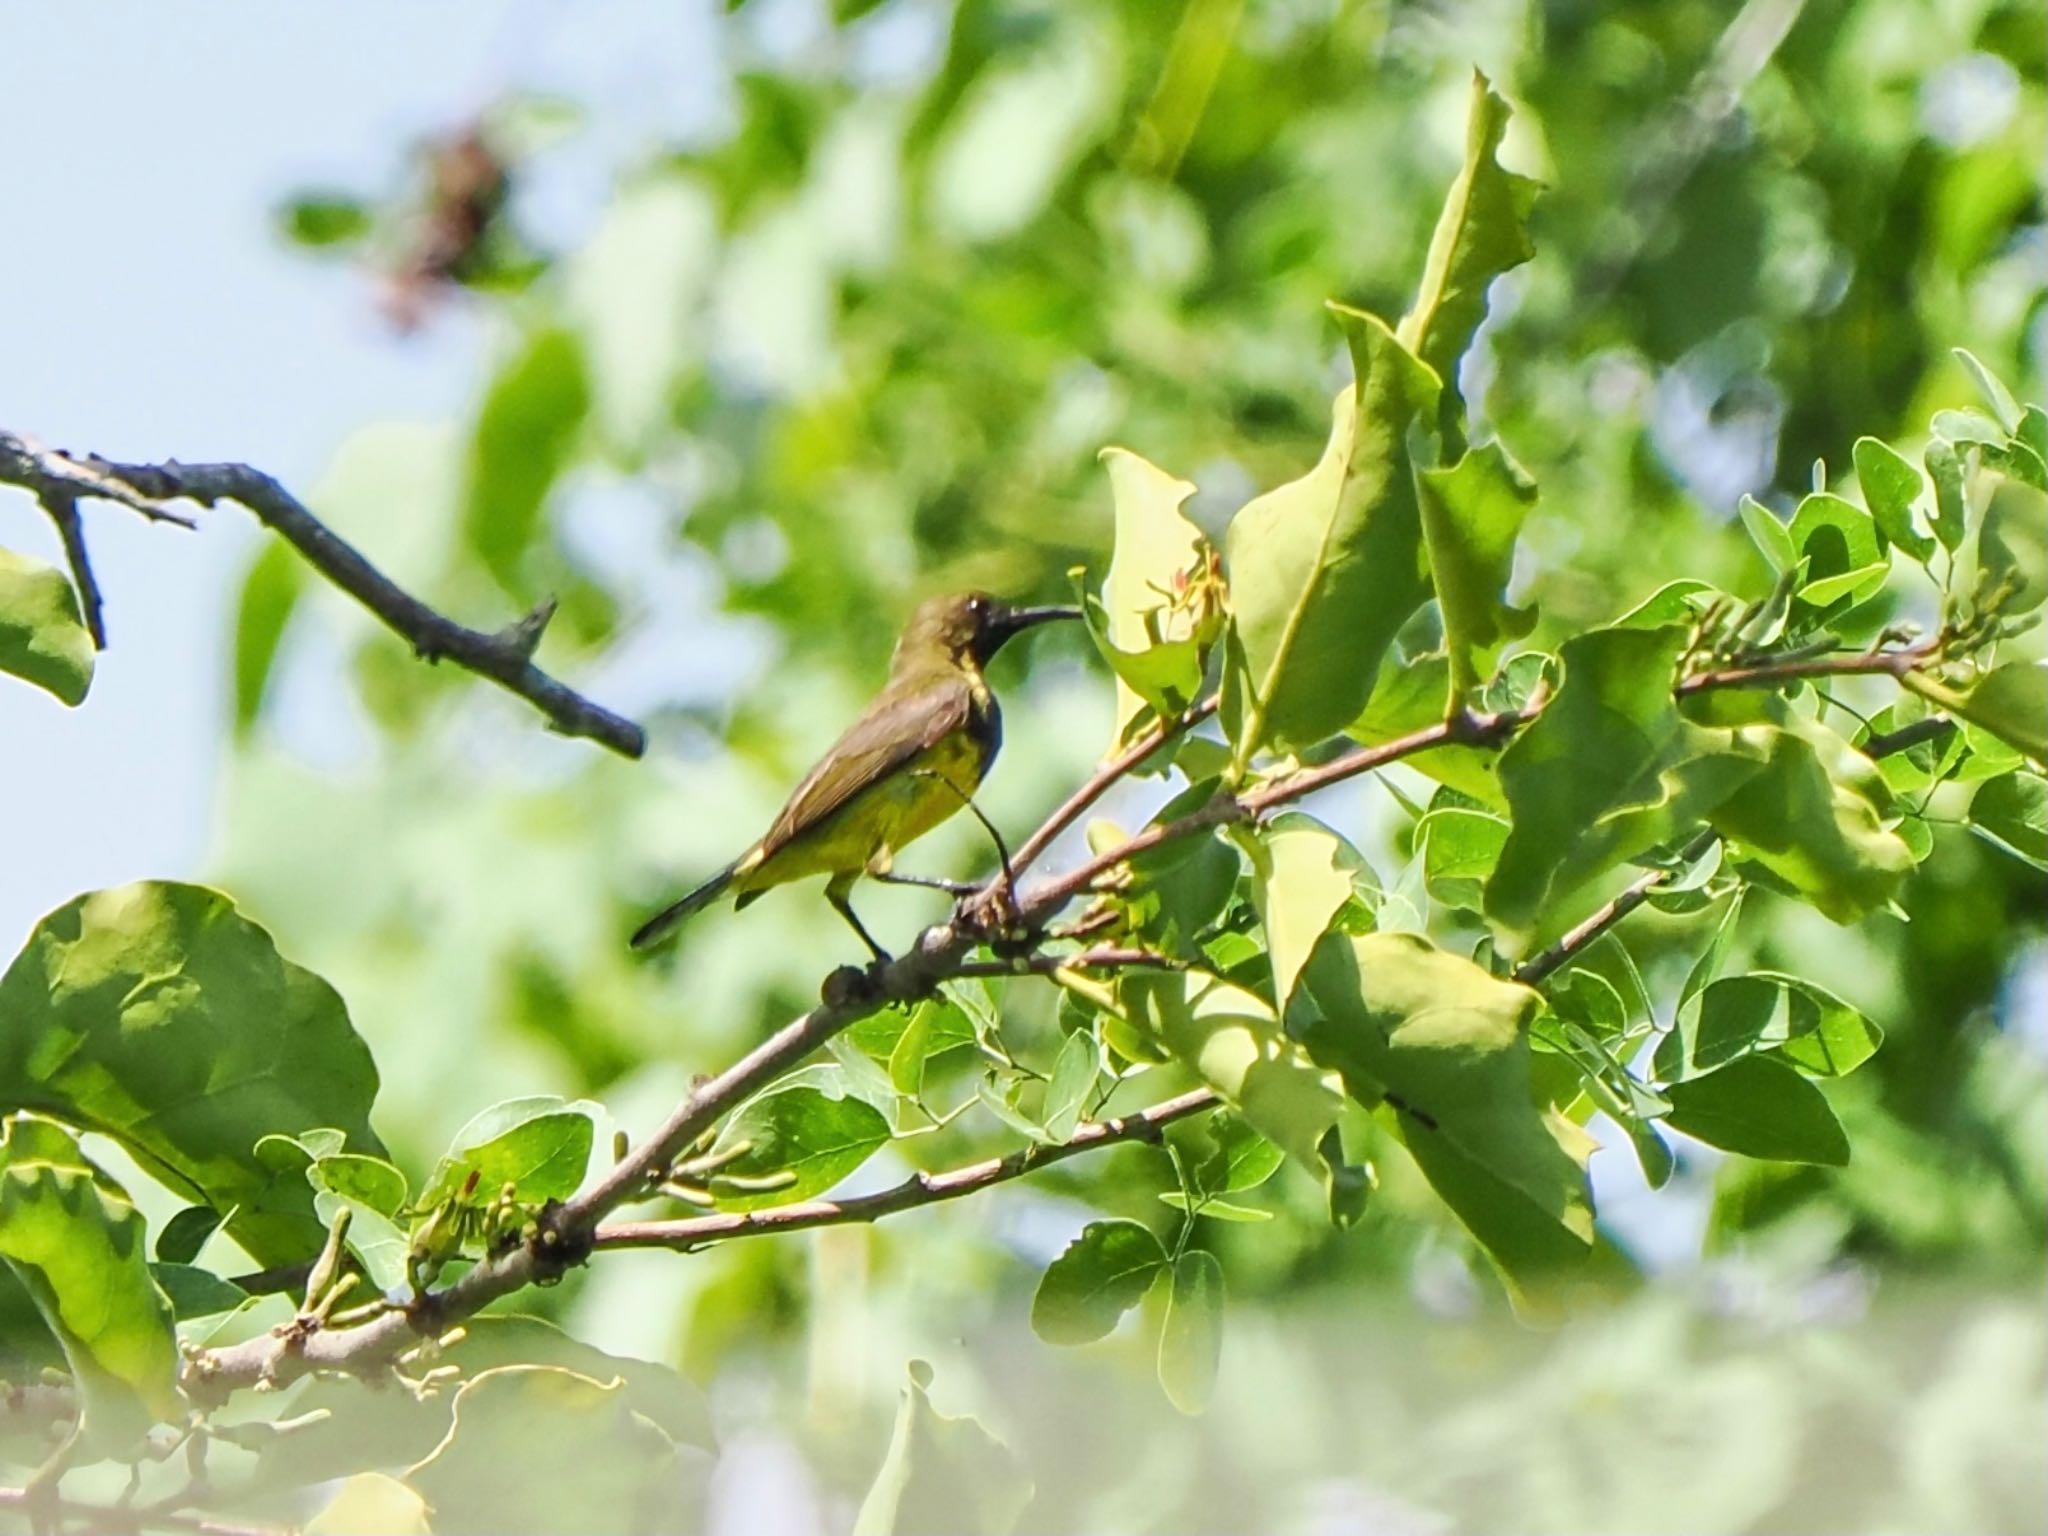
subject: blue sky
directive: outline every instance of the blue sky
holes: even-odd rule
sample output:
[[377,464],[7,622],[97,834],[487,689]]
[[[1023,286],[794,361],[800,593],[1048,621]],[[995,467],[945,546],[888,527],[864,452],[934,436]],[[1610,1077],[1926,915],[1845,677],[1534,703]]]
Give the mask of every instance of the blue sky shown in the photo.
[[[484,326],[454,310],[414,337],[398,338],[378,319],[371,284],[358,273],[290,255],[272,232],[269,210],[292,190],[315,184],[382,192],[400,175],[405,147],[514,89],[559,90],[600,105],[587,130],[535,189],[533,218],[572,241],[602,205],[616,158],[715,109],[711,7],[468,5],[361,0],[346,6],[282,8],[243,1],[198,7],[10,6],[0,56],[0,139],[10,170],[0,277],[10,312],[0,354],[0,425],[64,447],[129,459],[242,459],[304,490],[353,431],[380,419],[448,420],[469,408],[485,358]],[[205,514],[198,534],[147,525],[118,507],[89,504],[84,511],[111,634],[89,700],[75,712],[24,686],[0,687],[0,801],[11,813],[0,855],[0,948],[10,955],[38,917],[82,891],[143,877],[195,876],[204,866],[223,728],[234,590],[261,532],[234,507]],[[0,491],[0,545],[55,560],[56,538],[27,497]]]

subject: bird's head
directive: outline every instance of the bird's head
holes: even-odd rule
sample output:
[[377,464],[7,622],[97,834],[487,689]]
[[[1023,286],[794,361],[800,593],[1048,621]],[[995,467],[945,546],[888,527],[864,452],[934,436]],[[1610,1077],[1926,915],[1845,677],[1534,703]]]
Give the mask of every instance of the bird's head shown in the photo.
[[1023,630],[1051,620],[1081,618],[1080,609],[1066,606],[1027,607],[1011,605],[979,591],[929,598],[915,610],[896,647],[896,665],[937,660],[970,662],[977,668],[985,664],[1009,638]]

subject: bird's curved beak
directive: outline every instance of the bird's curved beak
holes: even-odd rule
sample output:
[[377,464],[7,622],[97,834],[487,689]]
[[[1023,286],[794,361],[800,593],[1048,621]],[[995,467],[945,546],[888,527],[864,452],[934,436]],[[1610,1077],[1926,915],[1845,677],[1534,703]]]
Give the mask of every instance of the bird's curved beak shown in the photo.
[[1021,607],[1003,605],[990,615],[985,627],[987,654],[992,654],[1011,637],[1031,627],[1057,620],[1077,620],[1084,617],[1080,608],[1064,605]]

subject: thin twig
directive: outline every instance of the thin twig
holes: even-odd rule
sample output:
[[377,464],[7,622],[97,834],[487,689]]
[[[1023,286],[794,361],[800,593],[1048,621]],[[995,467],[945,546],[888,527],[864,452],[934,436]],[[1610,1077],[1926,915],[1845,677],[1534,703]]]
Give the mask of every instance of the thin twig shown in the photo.
[[[987,933],[972,899],[955,918],[925,931],[914,951],[868,972],[836,973],[827,1000],[778,1032],[725,1072],[700,1083],[659,1128],[584,1193],[544,1214],[529,1242],[483,1259],[449,1286],[354,1326],[324,1328],[288,1339],[272,1334],[203,1353],[188,1363],[181,1379],[189,1395],[202,1404],[263,1380],[279,1386],[315,1370],[375,1371],[424,1336],[433,1336],[529,1284],[550,1281],[586,1259],[601,1235],[647,1229],[661,1224],[599,1225],[621,1205],[654,1196],[676,1160],[747,1098],[787,1073],[846,1027],[884,1007],[908,1004],[933,995],[943,981],[963,974]],[[1190,815],[1142,831],[1064,875],[1043,881],[1020,898],[1022,921],[1041,926],[1108,871],[1154,846],[1263,813],[1360,774],[1446,744],[1496,747],[1537,716],[1541,701],[1519,711],[1459,717],[1296,773],[1240,795],[1224,793]],[[1716,675],[1698,687],[1773,687],[1780,676],[1763,667]],[[1179,1113],[1192,1113],[1216,1101],[1206,1094],[1187,1097]],[[988,1173],[997,1161],[966,1172],[992,1182],[1017,1175]],[[1030,1167],[1044,1164],[1047,1152],[1022,1153]],[[981,901],[992,899],[999,876],[983,884]],[[1582,945],[1598,934],[1589,930],[1574,942]],[[1599,932],[1626,914],[1609,915]],[[1079,814],[1063,806],[1054,818]],[[776,1213],[755,1216],[757,1226]]]
[[1874,760],[1900,752],[1921,744],[1945,738],[1957,728],[1954,721],[1944,715],[1931,715],[1904,725],[1893,731],[1871,735],[1858,745],[1864,755]]
[[[1649,899],[1654,893],[1675,878],[1674,869],[1660,868],[1646,873],[1539,954],[1517,966],[1513,973],[1514,980],[1534,987]],[[1696,836],[1678,855],[1679,862],[1687,865],[1705,856],[1720,838],[1718,833],[1709,828]]]
[[1178,969],[1186,963],[1156,951],[1114,946],[1103,946],[1070,953],[1043,953],[1018,956],[1010,960],[968,961],[954,969],[953,976],[962,978],[981,977],[999,978],[1010,975],[1044,975],[1071,969]]
[[1727,688],[1774,687],[1794,681],[1822,677],[1841,677],[1861,675],[1886,675],[1900,679],[1931,655],[1933,646],[1926,644],[1896,649],[1858,652],[1841,656],[1758,663],[1753,665],[1697,673],[1680,681],[1675,691],[1681,697],[1704,691]]
[[1174,1121],[1218,1106],[1222,1101],[1211,1089],[1198,1089],[1122,1117],[1081,1125],[1069,1140],[1055,1144],[1033,1144],[1009,1155],[937,1174],[919,1173],[891,1188],[869,1195],[833,1200],[814,1200],[753,1212],[719,1214],[668,1221],[618,1223],[599,1229],[594,1246],[600,1249],[660,1247],[686,1251],[739,1237],[872,1221],[902,1211],[955,1199],[1023,1176],[1086,1151],[1135,1140],[1156,1140],[1163,1128]]
[[365,606],[428,661],[445,658],[529,701],[564,735],[587,738],[631,758],[644,753],[646,735],[638,725],[593,703],[534,665],[532,658],[553,605],[549,602],[495,634],[468,628],[422,603],[384,576],[352,545],[331,530],[272,477],[241,463],[132,465],[51,450],[24,436],[0,431],[0,479],[30,491],[64,524],[58,508],[86,495],[110,500],[155,519],[193,527],[192,520],[169,506],[181,498],[209,507],[226,500],[240,504],[294,547],[318,571]]
[[1073,822],[1088,810],[1112,785],[1124,778],[1171,741],[1215,713],[1219,700],[1214,694],[1173,719],[1161,721],[1122,752],[1104,764],[1046,819],[1045,823],[1018,849],[1013,868],[1025,872]]
[[58,489],[44,496],[41,502],[57,528],[77,593],[84,622],[96,650],[105,650],[107,641],[104,619],[102,594],[92,567],[75,495]]

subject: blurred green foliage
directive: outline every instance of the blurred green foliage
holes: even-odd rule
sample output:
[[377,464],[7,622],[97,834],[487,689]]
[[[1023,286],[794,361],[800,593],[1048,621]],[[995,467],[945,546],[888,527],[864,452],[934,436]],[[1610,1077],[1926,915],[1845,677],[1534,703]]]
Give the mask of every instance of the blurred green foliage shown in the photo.
[[[662,720],[652,772],[546,748],[508,707],[409,662],[390,639],[258,566],[242,631],[245,669],[264,670],[280,601],[305,605],[276,654],[300,685],[348,655],[368,719],[337,773],[255,717],[240,743],[221,847],[223,876],[344,989],[389,1072],[384,1134],[419,1159],[498,1092],[611,1090],[718,1062],[805,997],[838,940],[821,902],[786,895],[769,923],[711,922],[689,933],[672,974],[633,966],[618,933],[670,878],[718,863],[876,678],[897,618],[917,592],[967,584],[1052,596],[1072,564],[1103,565],[1112,529],[1099,446],[1120,441],[1201,484],[1189,511],[1211,533],[1248,493],[1314,460],[1341,365],[1323,298],[1399,314],[1459,155],[1474,61],[1517,103],[1502,156],[1548,188],[1533,210],[1534,258],[1502,280],[1461,382],[1479,430],[1499,433],[1545,486],[1526,522],[1515,596],[1539,608],[1539,644],[1628,607],[1666,570],[1754,581],[1760,558],[1732,517],[1742,495],[1785,506],[1866,434],[1907,439],[1931,410],[1978,399],[1950,347],[1964,344],[2005,377],[2038,377],[2042,344],[2042,42],[2023,5],[1914,3],[1586,6],[1019,5],[967,0],[945,13],[888,5],[794,34],[748,7],[728,20],[721,127],[703,141],[647,145],[595,229],[517,297],[498,298],[502,358],[465,440],[383,429],[348,450],[315,505],[446,604],[570,599],[542,657]],[[2040,1120],[2037,1067],[2001,998],[2040,923],[2039,878],[1971,838],[1943,838],[1903,921],[1837,931],[1760,894],[1731,938],[1736,955],[1816,977],[1886,1024],[1890,1042],[1849,1102],[1932,1181],[1989,1205],[1969,1238],[1884,1216],[1856,1170],[1733,1163],[1714,1220],[1727,1239],[1826,1211],[1855,1252],[1927,1262],[2022,1265],[2042,1244]],[[1010,825],[1049,805],[1096,735],[1071,723],[1100,709],[1052,662],[1032,680],[989,804]],[[1341,1269],[1400,1273],[1399,1199],[1377,1203],[1364,1241],[1305,1224],[1242,1265],[1254,1291]],[[769,1260],[708,1258],[674,1303],[709,1323]],[[1683,974],[1682,925],[1646,920],[1629,942],[1656,996]],[[929,844],[938,863],[979,865],[974,838],[951,830]],[[898,927],[928,907],[879,897]]]
[[[422,1175],[477,1108],[512,1095],[556,1095],[503,1133],[543,1126],[579,1093],[635,1131],[812,996],[845,936],[812,891],[694,926],[665,966],[633,961],[622,938],[659,893],[726,860],[879,676],[898,619],[922,592],[974,584],[1017,598],[1064,595],[1072,566],[1103,571],[1116,523],[1099,449],[1114,441],[1198,484],[1186,515],[1213,536],[1242,503],[1316,462],[1350,364],[1323,301],[1401,315],[1463,155],[1473,64],[1515,104],[1501,159],[1548,188],[1531,213],[1534,255],[1504,276],[1450,391],[1544,486],[1533,507],[1475,451],[1415,512],[1456,534],[1512,507],[1520,558],[1471,539],[1464,603],[1387,621],[1405,656],[1450,640],[1444,672],[1414,669],[1422,715],[1472,686],[1530,607],[1542,649],[1635,607],[1675,570],[1741,592],[1808,556],[1808,607],[1859,602],[1869,566],[1810,490],[1862,498],[1902,551],[1939,563],[1962,478],[1928,416],[1985,403],[1956,347],[2033,386],[2048,348],[2041,143],[2048,112],[2038,8],[1973,0],[1655,0],[1631,6],[1191,0],[1185,5],[891,1],[792,28],[752,5],[726,19],[717,132],[644,147],[583,239],[543,260],[510,235],[530,151],[497,117],[507,189],[471,259],[393,265],[491,314],[493,372],[461,427],[377,427],[347,446],[310,503],[403,583],[457,614],[564,603],[540,660],[656,728],[652,762],[633,766],[542,738],[519,706],[433,668],[274,554],[253,565],[236,622],[235,719],[217,873],[292,958],[333,982],[383,1070],[376,1128],[400,1165]],[[1666,1216],[1603,1222],[1592,1287],[1629,1292],[1638,1267],[1705,1252],[1791,1298],[1850,1262],[1971,1282],[2037,1280],[2048,1229],[2048,1088],[2037,1011],[2048,966],[2037,808],[2010,776],[1973,834],[1945,827],[1910,880],[1854,894],[1860,927],[1833,927],[1795,894],[1836,890],[1829,871],[1772,867],[1715,939],[1723,969],[1805,977],[1757,1005],[1885,1035],[1863,1072],[1821,1091],[1765,1054],[1737,1063],[1788,1104],[1764,1129],[1782,1163],[1633,1138]],[[1094,1337],[1160,1285],[1176,1402],[1207,1397],[1212,1305],[1370,1287],[1457,1312],[1470,1247],[1394,1138],[1332,1105],[1328,1175],[1231,1169],[1228,1147],[1178,1128],[1175,1163],[1133,1149],[1048,1170],[1011,1206],[895,1226],[580,1270],[532,1307],[703,1380],[807,1339],[811,1446],[829,1482],[865,1487],[884,1393],[845,1342],[867,1325],[907,1337],[918,1309],[971,1319],[990,1294],[1010,1315],[1086,1209],[1109,1214],[1062,1257]],[[1693,1367],[1691,1326],[1654,1295],[1616,1316],[1637,1375],[1574,1335],[1525,1377],[1515,1414],[1445,1411],[1402,1449],[1446,1471],[1408,1480],[1383,1448],[1366,1475],[1493,1524],[1529,1509],[1580,1420],[1818,1422],[1896,1380],[1832,1356],[1826,1391],[1744,1355]],[[1075,645],[1001,667],[1011,741],[983,805],[1003,827],[1034,824],[1112,738],[1112,700]],[[1755,1002],[1690,980],[1701,927],[1682,880],[1626,933],[1588,949],[1554,1006],[1601,1053],[1623,1017],[1672,1017],[1681,998],[1736,1031]],[[1353,799],[1326,812],[1372,864],[1414,872],[1379,899],[1497,916],[1503,806],[1470,794],[1415,819]],[[972,1096],[977,1021],[955,1008],[841,1053],[931,1106]],[[1696,1528],[1734,1531],[1811,1496],[1765,1445],[1724,1474],[1676,1428],[1647,1457],[1711,1505]],[[309,247],[414,251],[415,202],[380,210],[323,192],[285,211],[286,232]],[[1202,1212],[1206,1253],[1144,1253],[1144,1283],[1103,1311],[1094,1249],[1158,1221],[1161,1201]],[[1939,1440],[1990,1402],[2024,1399],[1996,1364],[1998,1326],[2038,1357],[2040,1335],[2007,1318],[1958,1343]],[[1764,1150],[1721,1111],[1710,1074],[1670,1088],[1670,1121],[1709,1143]],[[913,1504],[918,1436],[973,1442],[912,1380],[889,1464]],[[1901,1531],[1922,1511],[2009,1507],[1926,1464],[1907,1469]],[[1035,1071],[1060,1077],[1063,1018],[1043,997],[1004,1017]],[[1612,1529],[1653,1529],[1650,1482],[1609,1471],[1583,1483]],[[1305,973],[1262,906],[1274,956],[1211,956],[1234,993]],[[521,1456],[522,1381],[491,1371],[463,1388]],[[2038,502],[1989,535],[2022,585],[2038,578]],[[1155,931],[1185,938],[1217,915],[1169,910],[1194,884],[1182,865],[1155,880]],[[931,1138],[952,1159],[1005,1145],[1008,1104]],[[919,845],[918,866],[986,869],[981,834],[959,825]],[[1337,1228],[1349,1154],[1374,1158],[1382,1181],[1355,1227]],[[1622,748],[1695,731],[1660,686]],[[319,1207],[377,1219],[330,1146],[299,1147],[335,1170]],[[1924,448],[1937,519],[1921,536],[1895,490]],[[1772,807],[1817,781],[1795,741],[1769,765]],[[1884,765],[1891,792],[1933,795],[1929,748]],[[1385,683],[1352,733],[1370,741],[1408,730]],[[1614,645],[1675,648],[1662,596]],[[927,896],[872,897],[887,932],[938,915]],[[1389,1364],[1343,1413],[1401,1417]],[[1491,783],[1457,748],[1424,769],[1466,790]],[[822,1101],[876,1143],[882,1116],[850,1096]],[[662,1447],[611,1439],[633,1489]],[[1509,845],[1561,883],[1574,850]],[[1577,1156],[1531,1115],[1524,1131],[1561,1164]],[[1269,1338],[1246,1356],[1282,1372],[1288,1350]],[[450,1455],[425,1480],[472,1475]]]

